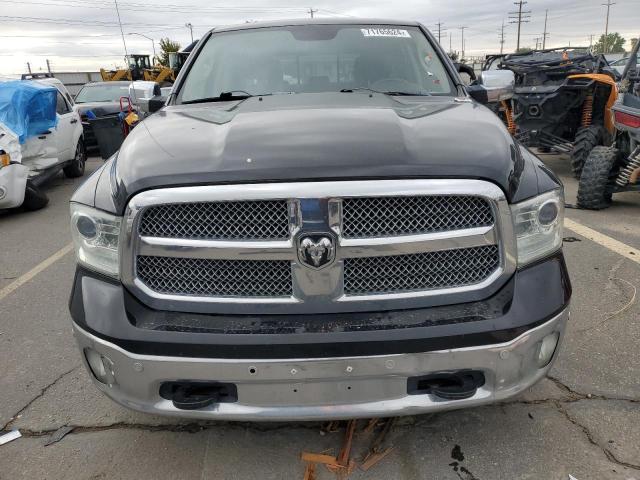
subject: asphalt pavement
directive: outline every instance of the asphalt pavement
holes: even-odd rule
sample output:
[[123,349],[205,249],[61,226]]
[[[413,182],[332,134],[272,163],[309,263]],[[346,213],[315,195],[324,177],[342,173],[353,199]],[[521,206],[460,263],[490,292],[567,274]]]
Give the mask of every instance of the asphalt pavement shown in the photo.
[[[59,177],[46,188],[51,204],[41,211],[0,213],[0,430],[19,429],[23,437],[0,446],[0,479],[258,479],[303,479],[305,465],[299,458],[302,451],[337,454],[344,437],[344,423],[334,432],[325,432],[319,423],[242,423],[212,422],[194,423],[136,413],[120,407],[98,393],[83,370],[71,331],[67,304],[74,268],[73,253],[69,251],[68,200],[80,181]],[[565,252],[574,288],[572,314],[562,348],[550,376],[519,397],[503,404],[444,413],[398,418],[386,442],[394,447],[390,454],[368,471],[355,470],[349,479],[450,479],[454,480],[537,479],[640,479],[640,309],[635,291],[640,284],[640,259],[634,258],[640,246],[640,194],[617,195],[612,208],[599,212],[568,209],[566,218],[599,234],[594,236],[565,229]],[[564,179],[569,204],[575,203],[576,184],[564,158],[546,157],[545,162]],[[367,422],[360,421],[354,447],[356,456],[365,450],[372,436],[361,431]],[[60,441],[44,446],[63,427],[73,427]],[[318,479],[336,478],[327,469],[319,468]],[[101,160],[90,159],[89,171],[99,167]]]

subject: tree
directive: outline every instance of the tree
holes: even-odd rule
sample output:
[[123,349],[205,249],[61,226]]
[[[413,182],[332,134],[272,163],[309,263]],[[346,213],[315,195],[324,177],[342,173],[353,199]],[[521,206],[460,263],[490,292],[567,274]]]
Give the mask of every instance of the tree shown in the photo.
[[454,60],[454,62],[458,60],[458,56],[457,52],[451,51],[448,54],[448,55],[453,62]]
[[[594,47],[594,51],[600,53],[625,53],[624,46],[626,40],[617,32],[613,32],[608,34],[605,41],[605,35],[603,34],[595,45]],[[604,50],[606,45],[606,51]]]
[[165,66],[169,66],[169,53],[176,52],[180,50],[181,46],[178,42],[170,40],[169,38],[160,38],[160,44],[161,52],[158,61],[161,65]]
[[532,48],[528,47],[520,47],[516,52],[516,53],[521,54],[526,54],[532,52]]

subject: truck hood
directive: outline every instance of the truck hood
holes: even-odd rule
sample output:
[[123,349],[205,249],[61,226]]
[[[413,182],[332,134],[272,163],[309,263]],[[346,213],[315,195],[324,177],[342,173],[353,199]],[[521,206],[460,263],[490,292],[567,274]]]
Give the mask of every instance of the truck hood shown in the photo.
[[116,172],[117,208],[122,209],[131,196],[140,191],[158,187],[201,184],[393,178],[473,178],[490,180],[501,187],[510,199],[523,167],[520,151],[499,119],[489,110],[475,103],[448,97],[427,97],[420,100],[361,92],[341,93],[276,95],[231,102],[169,106],[146,119],[125,140],[118,155]]

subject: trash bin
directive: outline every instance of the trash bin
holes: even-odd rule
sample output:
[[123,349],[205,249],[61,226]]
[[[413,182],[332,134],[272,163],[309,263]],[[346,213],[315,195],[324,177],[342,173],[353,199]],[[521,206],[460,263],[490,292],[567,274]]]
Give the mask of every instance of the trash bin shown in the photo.
[[121,123],[118,116],[111,116],[107,117],[100,117],[93,119],[89,119],[89,123],[92,128],[98,144],[101,156],[104,159],[111,157],[120,147],[124,139]]

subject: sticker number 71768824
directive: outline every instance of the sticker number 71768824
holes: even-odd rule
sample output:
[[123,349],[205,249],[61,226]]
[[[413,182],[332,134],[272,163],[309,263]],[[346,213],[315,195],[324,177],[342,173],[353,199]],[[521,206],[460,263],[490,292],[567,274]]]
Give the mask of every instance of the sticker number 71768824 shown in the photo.
[[407,30],[402,29],[388,28],[361,28],[362,35],[368,37],[391,37],[410,38],[410,35]]

